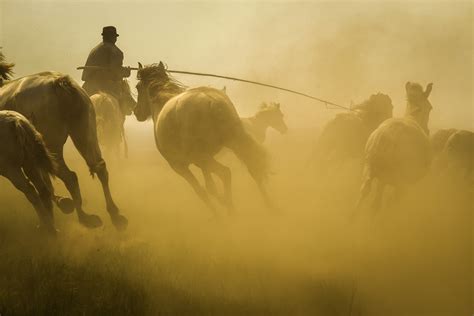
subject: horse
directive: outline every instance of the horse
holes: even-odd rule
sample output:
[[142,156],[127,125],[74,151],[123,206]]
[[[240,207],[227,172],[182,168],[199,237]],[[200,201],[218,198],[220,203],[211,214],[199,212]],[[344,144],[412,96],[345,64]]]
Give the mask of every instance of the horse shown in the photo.
[[373,209],[380,209],[386,184],[394,186],[397,197],[400,197],[404,185],[416,182],[426,174],[431,164],[432,152],[428,136],[429,132],[428,126],[429,116],[432,106],[428,99],[432,89],[432,83],[428,84],[424,92],[421,84],[408,82],[405,86],[407,97],[407,106],[404,118],[392,118],[385,121],[370,135],[365,148],[365,154],[363,183],[360,190],[360,195],[357,205],[358,209],[371,190],[371,185],[374,179],[378,179],[376,194],[373,205]]
[[260,144],[264,143],[266,136],[267,129],[270,127],[276,130],[282,134],[284,134],[287,132],[288,128],[284,120],[284,116],[280,108],[280,104],[275,102],[266,103],[264,101],[259,107],[257,111],[253,116],[249,117],[241,118],[242,123],[247,132],[253,136]]
[[311,163],[323,170],[350,159],[355,159],[362,160],[365,145],[370,134],[384,121],[392,117],[393,109],[391,98],[387,95],[380,93],[372,95],[365,101],[353,107],[352,111],[338,114],[324,126],[313,150]]
[[441,154],[450,136],[457,132],[458,130],[454,128],[450,128],[448,129],[440,129],[430,136],[430,141],[432,149],[433,155],[433,156],[437,156]]
[[56,167],[53,157],[46,147],[41,135],[25,117],[17,112],[11,111],[0,110],[0,157],[0,174],[8,179],[18,190],[22,192],[33,206],[36,211],[40,221],[40,227],[49,233],[54,234],[57,232],[54,226],[53,211],[53,203],[52,201],[54,193],[49,177],[55,175]]
[[443,129],[439,130],[430,137],[430,140],[435,160],[434,166],[437,171],[443,172],[449,169],[454,172],[463,176],[468,182],[472,181],[472,177],[474,156],[474,133],[471,131],[451,128],[449,129]]
[[[127,219],[121,215],[112,197],[109,186],[109,174],[98,144],[94,109],[90,99],[85,91],[74,81],[69,76],[56,72],[48,71],[26,76],[18,79],[4,81],[0,89],[0,110],[12,110],[20,113],[26,117],[42,135],[46,145],[51,153],[55,156],[58,166],[56,174],[63,182],[72,196],[72,200],[58,196],[54,196],[54,201],[63,212],[70,213],[75,209],[80,223],[86,227],[93,228],[101,226],[102,222],[99,216],[86,213],[82,207],[82,199],[77,176],[66,164],[63,154],[63,147],[68,137],[72,139],[75,146],[88,165],[91,175],[97,175],[101,183],[105,198],[107,210],[116,229],[124,229],[127,225]],[[2,77],[6,76],[5,67],[0,67]]]
[[454,170],[461,171],[459,172],[463,173],[464,178],[472,184],[473,167],[474,161],[474,134],[472,131],[464,130],[457,131],[449,137],[443,149],[443,153],[446,158],[448,166],[449,167]]
[[127,80],[122,80],[122,91],[124,91],[119,99],[108,93],[100,91],[90,97],[95,109],[96,116],[97,132],[100,145],[106,149],[113,152],[118,158],[121,144],[123,141],[124,151],[124,156],[128,157],[128,146],[124,129],[125,117],[132,114],[133,109],[137,104],[131,95],[129,85]]
[[[134,111],[137,121],[144,121],[152,117],[154,125],[154,132],[156,147],[174,171],[185,179],[211,211],[215,213],[215,209],[209,198],[209,194],[215,196],[227,209],[230,214],[234,209],[231,186],[231,172],[229,168],[215,160],[214,156],[225,147],[230,148],[247,167],[250,174],[256,182],[267,205],[272,206],[264,184],[268,174],[268,156],[263,147],[250,135],[246,132],[235,108],[232,102],[223,91],[209,87],[200,87],[188,89],[169,75],[161,61],[158,65],[154,64],[145,66],[139,64],[137,89],[138,93],[137,105]],[[203,173],[206,189],[203,188],[189,168],[190,163],[196,165]],[[224,186],[224,196],[219,195],[212,177],[213,172],[221,179]]]

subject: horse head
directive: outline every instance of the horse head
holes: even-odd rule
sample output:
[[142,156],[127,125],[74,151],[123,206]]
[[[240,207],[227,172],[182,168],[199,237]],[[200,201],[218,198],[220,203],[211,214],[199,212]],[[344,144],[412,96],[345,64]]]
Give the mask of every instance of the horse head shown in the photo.
[[144,121],[152,115],[152,108],[157,106],[162,107],[168,99],[184,90],[184,86],[174,79],[169,76],[163,63],[161,62],[158,64],[154,64],[143,66],[140,62],[139,64],[137,75],[138,82],[136,87],[138,93],[137,100],[137,104],[135,108],[134,113],[138,121]]
[[282,112],[280,107],[280,103],[272,102],[268,104],[266,103],[262,103],[259,108],[259,110],[256,115],[256,116],[266,124],[271,127],[283,134],[287,132],[288,128],[284,120],[284,116]]
[[370,109],[369,109],[373,123],[377,126],[382,122],[392,117],[393,115],[393,106],[391,98],[387,94],[378,93],[373,95],[369,99],[369,105]]
[[429,83],[424,91],[422,87],[419,83],[415,83],[407,82],[405,86],[407,99],[408,102],[406,115],[411,117],[415,119],[418,123],[425,131],[425,132],[429,133],[428,125],[429,117],[432,107],[431,103],[428,99],[431,93],[433,84]]

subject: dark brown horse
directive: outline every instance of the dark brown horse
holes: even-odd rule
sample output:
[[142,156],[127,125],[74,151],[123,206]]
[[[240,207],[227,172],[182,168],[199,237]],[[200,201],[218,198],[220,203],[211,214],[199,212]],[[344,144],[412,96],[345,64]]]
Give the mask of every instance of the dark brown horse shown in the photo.
[[[127,224],[126,218],[119,214],[119,210],[112,197],[109,187],[109,175],[98,144],[94,109],[90,100],[85,91],[75,82],[67,76],[56,72],[44,72],[27,76],[14,80],[4,81],[0,89],[0,110],[11,110],[19,112],[32,122],[35,127],[42,134],[49,151],[55,156],[58,166],[57,175],[65,184],[73,199],[73,203],[68,199],[55,196],[55,201],[63,212],[72,212],[75,208],[80,222],[87,227],[98,227],[102,225],[101,219],[96,215],[87,214],[82,208],[82,199],[77,176],[66,164],[63,154],[63,147],[68,137],[72,139],[75,146],[86,162],[92,175],[97,174],[103,188],[107,209],[115,226],[119,229],[125,228]],[[0,66],[4,79],[7,75],[6,68]]]
[[319,171],[326,170],[331,167],[337,167],[342,163],[351,159],[358,159],[362,161],[365,145],[370,134],[384,121],[392,117],[393,105],[389,96],[381,93],[371,95],[366,101],[353,107],[353,111],[338,114],[325,125],[316,143],[311,161]]

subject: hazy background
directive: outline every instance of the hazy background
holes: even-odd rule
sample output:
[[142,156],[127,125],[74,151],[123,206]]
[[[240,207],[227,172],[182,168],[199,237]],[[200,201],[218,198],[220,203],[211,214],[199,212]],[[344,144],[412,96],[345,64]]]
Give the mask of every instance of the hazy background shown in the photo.
[[[361,102],[371,94],[379,91],[390,95],[396,107],[394,115],[402,115],[404,108],[404,85],[406,81],[415,81],[425,85],[429,82],[435,82],[431,100],[434,107],[431,118],[432,127],[450,127],[473,128],[472,76],[473,40],[472,3],[457,1],[363,1],[297,2],[275,1],[24,1],[1,0],[0,44],[8,58],[17,63],[16,76],[47,70],[58,70],[80,80],[80,72],[74,68],[84,64],[89,52],[101,39],[101,28],[106,25],[115,25],[120,35],[117,45],[125,52],[124,64],[134,66],[140,61],[145,64],[163,61],[172,69],[214,73],[250,79],[291,88],[345,105]],[[190,86],[199,85],[226,86],[241,115],[251,114],[261,100],[277,100],[284,103],[290,126],[314,127],[333,115],[335,111],[326,111],[323,104],[275,90],[244,84],[202,77],[178,76],[182,81]]]
[[[153,144],[151,122],[139,123],[129,116],[126,127],[130,148],[130,159],[114,159],[105,152],[113,195],[123,214],[129,219],[128,231],[117,233],[107,215],[99,182],[89,176],[89,170],[72,145],[67,144],[66,161],[79,177],[86,211],[101,216],[105,226],[91,231],[79,225],[75,215],[63,215],[56,207],[54,216],[60,232],[57,241],[49,243],[34,229],[39,220],[27,200],[4,178],[0,177],[0,314],[50,315],[215,315],[434,316],[470,315],[473,311],[473,187],[433,172],[408,189],[399,204],[390,204],[375,215],[365,208],[354,221],[352,216],[360,185],[360,163],[354,160],[320,174],[307,163],[320,127],[339,111],[325,109],[325,105],[275,90],[239,83],[202,77],[178,76],[186,85],[225,86],[241,115],[251,115],[262,100],[280,100],[290,132],[283,137],[271,131],[265,144],[272,157],[272,175],[269,180],[270,194],[282,212],[275,214],[266,209],[245,167],[230,152],[221,153],[217,159],[232,169],[236,214],[213,218],[188,185],[168,166]],[[473,129],[473,18],[472,3],[455,1],[345,2],[246,2],[0,1],[0,44],[8,59],[16,63],[15,77],[46,70],[58,70],[80,79],[76,66],[83,65],[90,50],[100,41],[103,25],[116,25],[120,35],[117,45],[125,52],[125,66],[163,61],[172,69],[208,72],[245,78],[291,88],[346,105],[359,102],[379,91],[390,95],[395,105],[395,117],[404,114],[405,81],[434,82],[430,129],[448,127]],[[56,179],[55,188],[59,194],[65,194],[64,186]]]

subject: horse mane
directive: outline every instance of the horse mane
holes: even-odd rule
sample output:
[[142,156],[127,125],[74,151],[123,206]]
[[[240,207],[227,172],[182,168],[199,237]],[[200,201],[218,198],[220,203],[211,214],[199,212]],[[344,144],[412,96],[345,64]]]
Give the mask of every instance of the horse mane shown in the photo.
[[280,107],[279,103],[275,102],[271,102],[267,103],[268,102],[263,102],[258,106],[257,113],[257,114],[268,111],[276,110],[280,109]]
[[387,104],[381,104],[381,98],[385,98],[387,99],[383,101],[388,101],[388,104],[389,105],[391,105],[391,100],[389,96],[381,93],[380,92],[376,94],[373,94],[367,99],[361,103],[350,108],[353,110],[357,110],[361,112],[365,112],[366,113],[376,111],[382,106],[383,106],[387,105]]
[[14,65],[15,64],[6,62],[5,56],[4,56],[2,52],[0,52],[0,83],[4,80],[9,80],[13,74],[13,69]]
[[158,88],[160,92],[171,94],[176,94],[180,93],[188,88],[188,87],[167,73],[165,66],[161,62],[158,64],[154,64],[146,65],[142,68],[138,70],[137,75],[137,79],[141,81],[150,83],[150,87],[154,87]]

